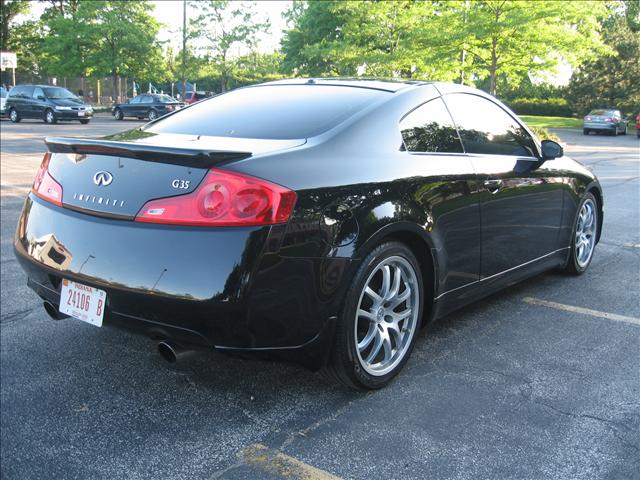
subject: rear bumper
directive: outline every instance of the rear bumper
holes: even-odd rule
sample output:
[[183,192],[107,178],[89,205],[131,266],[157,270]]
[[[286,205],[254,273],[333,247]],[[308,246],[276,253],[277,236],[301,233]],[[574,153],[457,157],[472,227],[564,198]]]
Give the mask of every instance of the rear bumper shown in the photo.
[[351,260],[340,258],[291,258],[278,255],[279,240],[283,227],[206,228],[161,226],[97,217],[54,206],[30,195],[27,199],[17,230],[14,245],[17,257],[27,274],[29,286],[45,299],[59,306],[61,279],[66,278],[105,290],[108,294],[103,325],[120,327],[156,338],[168,338],[187,343],[229,350],[284,350],[320,357],[332,335],[332,319],[336,316],[342,296],[345,273]]
[[612,131],[616,129],[616,125],[614,124],[609,123],[591,122],[584,122],[583,127],[583,129],[595,130]]

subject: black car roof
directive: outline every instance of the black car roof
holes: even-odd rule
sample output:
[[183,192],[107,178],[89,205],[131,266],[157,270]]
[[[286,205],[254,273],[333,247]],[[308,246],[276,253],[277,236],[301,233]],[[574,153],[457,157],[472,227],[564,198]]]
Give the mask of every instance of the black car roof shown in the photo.
[[279,80],[255,85],[254,87],[272,85],[318,85],[341,86],[373,89],[394,92],[413,86],[420,85],[424,85],[431,82],[419,81],[408,81],[393,79],[388,80],[384,79],[371,79],[336,77],[322,77],[318,78],[314,77],[312,78],[299,78]]

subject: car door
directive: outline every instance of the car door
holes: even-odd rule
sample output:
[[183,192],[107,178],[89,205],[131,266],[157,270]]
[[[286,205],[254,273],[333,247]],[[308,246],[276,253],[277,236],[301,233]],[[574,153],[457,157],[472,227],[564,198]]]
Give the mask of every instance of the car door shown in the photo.
[[538,157],[539,148],[535,141],[512,115],[496,103],[482,96],[464,93],[454,93],[443,97],[456,124],[466,152],[472,161],[478,180],[478,188],[483,192],[480,201],[481,236],[481,279],[487,279],[557,251],[562,220],[563,178],[560,172],[555,169],[552,161],[541,164]]
[[149,113],[151,107],[153,103],[153,97],[150,95],[142,95],[140,102],[138,106],[136,116],[141,117],[147,117]]
[[[453,121],[442,99],[438,97],[423,104],[409,113],[401,120],[400,127],[405,150],[422,162],[415,171],[420,171],[420,186],[414,198],[424,212],[425,218],[431,218],[433,223],[431,234],[435,247],[439,252],[439,270],[444,277],[439,278],[440,289],[439,294],[444,294],[477,282],[480,274],[481,235],[480,228],[480,215],[476,189],[476,177],[471,160],[465,153]],[[447,181],[442,181],[443,174],[447,177]]]
[[47,106],[45,94],[42,88],[39,87],[35,87],[32,94],[31,103],[31,112],[34,118],[44,118],[44,112]]
[[129,101],[129,103],[122,105],[122,110],[125,117],[131,117],[138,116],[137,110],[139,107],[141,96],[136,96]]

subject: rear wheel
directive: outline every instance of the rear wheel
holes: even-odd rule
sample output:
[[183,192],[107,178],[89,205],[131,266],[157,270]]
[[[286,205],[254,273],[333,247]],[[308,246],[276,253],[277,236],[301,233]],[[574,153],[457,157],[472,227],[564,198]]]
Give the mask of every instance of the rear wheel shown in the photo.
[[154,110],[150,110],[148,114],[148,118],[151,122],[152,121],[158,118],[158,115],[156,111]]
[[45,123],[49,124],[53,124],[57,123],[57,119],[52,109],[46,109],[44,115],[44,119]]
[[595,247],[598,230],[598,218],[599,212],[596,200],[592,193],[587,193],[582,200],[579,207],[577,216],[574,222],[572,241],[568,262],[565,268],[565,272],[575,275],[579,275],[585,272],[590,265]]
[[123,120],[124,117],[122,111],[118,108],[117,107],[114,111],[114,118],[119,121],[122,120]]
[[385,386],[397,375],[406,362],[414,346],[423,311],[423,287],[419,264],[411,250],[401,243],[389,242],[377,247],[364,259],[347,294],[336,330],[336,334],[330,360],[324,371],[325,375],[350,387],[360,389],[376,389]]
[[9,113],[10,120],[14,123],[19,123],[21,120],[21,118],[17,111],[13,108],[12,108]]
[[585,128],[583,130],[583,134],[585,135],[589,135],[590,132],[589,129]]
[[80,123],[83,124],[87,124],[91,121],[87,119],[83,119],[85,120],[80,120]]

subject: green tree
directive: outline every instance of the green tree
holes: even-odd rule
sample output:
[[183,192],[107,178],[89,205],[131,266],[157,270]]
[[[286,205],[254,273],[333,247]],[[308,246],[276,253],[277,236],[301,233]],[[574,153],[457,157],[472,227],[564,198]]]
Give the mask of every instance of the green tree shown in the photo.
[[600,57],[583,65],[573,74],[569,87],[569,95],[577,114],[586,114],[591,108],[604,107],[613,107],[621,109],[625,113],[637,113],[640,103],[640,32],[632,30],[635,22],[629,20],[629,2],[622,3],[617,2],[611,5],[610,16],[603,21],[603,29],[605,42],[613,51],[613,55]]
[[156,38],[159,31],[160,25],[151,14],[153,7],[148,1],[94,1],[81,3],[87,8],[85,13],[91,26],[90,35],[94,46],[89,61],[95,68],[96,73],[112,77],[114,91],[118,97],[122,97],[121,83],[119,79],[123,76],[138,79],[146,79],[159,82],[167,79],[163,56],[158,42]]
[[15,22],[17,17],[28,13],[30,9],[30,2],[27,0],[0,0],[0,47],[2,51],[9,51],[11,47],[16,44],[12,40],[12,31],[16,24]]
[[242,3],[225,0],[210,0],[197,2],[197,9],[202,12],[197,18],[190,20],[189,38],[204,38],[208,44],[205,50],[208,57],[212,60],[220,74],[221,90],[224,91],[228,90],[234,61],[231,54],[244,50],[255,50],[260,33],[268,32],[269,24],[267,20],[261,21],[254,18],[254,3]]
[[[560,61],[564,60],[574,67],[607,51],[600,36],[599,19],[607,12],[604,2],[562,1],[483,0],[467,3],[469,10],[464,22],[459,14],[449,22],[451,34],[447,43],[460,50],[464,49],[471,57],[466,69],[477,78],[489,78],[489,93],[496,94],[498,76],[502,75],[511,83],[518,83],[526,75],[555,69]],[[452,9],[447,12],[456,14],[463,2],[452,3]]]

